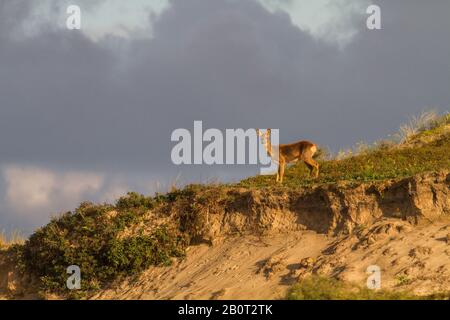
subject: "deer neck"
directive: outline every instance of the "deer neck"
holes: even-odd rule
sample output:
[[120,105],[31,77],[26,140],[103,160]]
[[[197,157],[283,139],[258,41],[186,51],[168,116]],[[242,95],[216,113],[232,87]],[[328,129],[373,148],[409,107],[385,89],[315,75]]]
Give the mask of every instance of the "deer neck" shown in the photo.
[[266,143],[264,145],[267,153],[271,158],[273,155],[273,151],[270,137],[266,137]]

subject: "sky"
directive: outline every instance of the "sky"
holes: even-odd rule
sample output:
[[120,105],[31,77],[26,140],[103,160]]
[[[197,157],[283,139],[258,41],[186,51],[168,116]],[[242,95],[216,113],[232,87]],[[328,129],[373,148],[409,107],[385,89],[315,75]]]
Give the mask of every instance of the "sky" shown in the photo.
[[[391,135],[410,116],[432,107],[442,112],[450,111],[450,25],[448,0],[310,0],[46,0],[0,0],[0,230],[21,230],[27,234],[61,212],[74,209],[81,201],[110,202],[130,190],[149,194],[166,191],[171,184],[216,181],[234,181],[257,173],[257,166],[176,166],[171,161],[171,133],[178,128],[192,129],[195,120],[202,120],[204,128],[279,128],[281,144],[306,138],[336,151],[362,141],[370,142]],[[375,4],[381,8],[381,30],[370,30],[366,28],[367,6]],[[70,4],[81,7],[81,30],[66,29],[67,8]]]

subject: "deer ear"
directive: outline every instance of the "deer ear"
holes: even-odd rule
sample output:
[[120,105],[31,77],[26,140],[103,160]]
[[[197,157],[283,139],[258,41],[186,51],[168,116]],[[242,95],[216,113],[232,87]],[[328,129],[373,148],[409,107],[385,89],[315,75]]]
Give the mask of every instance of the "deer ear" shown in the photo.
[[269,129],[271,128],[267,129],[267,133],[270,137],[271,133],[271,129]]

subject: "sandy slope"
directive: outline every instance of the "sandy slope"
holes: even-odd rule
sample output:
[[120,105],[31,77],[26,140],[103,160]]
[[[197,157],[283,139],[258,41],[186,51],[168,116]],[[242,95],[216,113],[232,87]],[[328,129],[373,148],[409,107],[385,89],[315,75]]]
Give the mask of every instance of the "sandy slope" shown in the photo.
[[[200,239],[213,245],[204,244],[188,247],[186,259],[176,262],[170,267],[152,267],[141,275],[122,283],[116,284],[92,297],[98,299],[272,299],[285,297],[287,289],[300,278],[312,274],[320,274],[365,284],[367,277],[366,270],[371,264],[381,267],[382,287],[396,289],[408,289],[420,294],[450,290],[450,172],[446,171],[421,174],[413,177],[366,183],[342,183],[295,190],[282,191],[234,189],[209,189],[202,196],[210,200],[195,207],[198,219],[195,230],[191,230]],[[2,292],[15,299],[39,297],[27,276],[20,276],[13,266],[0,253],[0,299]],[[165,205],[164,212],[188,212],[190,201],[183,199]]]
[[[366,270],[369,265],[378,265],[382,272],[382,287],[397,290],[411,290],[418,294],[424,294],[450,290],[450,217],[431,222],[414,225],[400,219],[390,218],[383,218],[366,228],[362,227],[350,235],[334,237],[310,231],[292,231],[262,238],[248,235],[229,237],[212,245],[204,244],[189,247],[185,260],[175,261],[171,267],[153,267],[138,277],[129,279],[95,295],[91,299],[279,299],[285,297],[287,289],[300,278],[312,274],[321,274],[364,284],[367,278]],[[9,273],[13,278],[15,274],[8,270],[0,270],[6,278],[0,281],[2,287],[8,285]],[[31,294],[15,296],[20,299],[39,298]],[[9,285],[15,285],[12,280]]]
[[396,219],[383,219],[366,229],[356,232],[352,235],[340,238],[327,247],[315,263],[307,269],[296,272],[301,276],[305,276],[311,273],[316,273],[334,276],[343,280],[353,281],[365,284],[367,277],[365,271],[369,265],[378,265],[381,269],[381,275],[382,287],[397,290],[409,290],[421,295],[445,291],[450,291],[450,221],[448,217],[432,223],[425,223],[418,226],[413,226],[403,221]]
[[[186,260],[176,263],[171,267],[159,268],[152,268],[143,274],[138,280],[122,284],[118,290],[107,290],[92,298],[97,299],[259,299],[281,298],[285,295],[286,289],[296,280],[289,276],[289,268],[294,268],[302,258],[317,255],[330,242],[325,235],[319,235],[312,232],[295,232],[288,235],[281,235],[263,239],[249,236],[231,238],[222,243],[211,247],[205,244],[188,248]],[[286,257],[282,264],[282,269],[276,272],[272,277],[270,270],[263,270],[269,259],[278,258]]]
[[214,246],[200,245],[189,248],[186,259],[170,267],[152,268],[138,278],[123,283],[116,289],[106,290],[91,298],[96,299],[277,299],[285,297],[286,291],[298,278],[313,273],[335,276],[339,278],[364,284],[367,278],[366,267],[374,264],[380,266],[382,271],[382,284],[383,288],[410,289],[419,294],[423,294],[450,289],[450,245],[447,241],[447,236],[450,232],[450,224],[448,220],[414,227],[407,223],[397,219],[383,219],[367,230],[362,230],[351,236],[334,238],[308,231],[300,231],[262,239],[248,236],[232,238]]

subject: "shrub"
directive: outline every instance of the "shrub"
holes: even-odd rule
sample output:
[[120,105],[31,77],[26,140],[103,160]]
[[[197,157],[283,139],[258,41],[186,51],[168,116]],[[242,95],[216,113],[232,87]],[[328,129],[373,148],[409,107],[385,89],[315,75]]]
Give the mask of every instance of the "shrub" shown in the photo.
[[135,208],[141,208],[152,209],[154,205],[154,201],[152,197],[147,197],[141,194],[134,192],[130,192],[125,196],[121,197],[116,203],[116,208],[120,210],[123,210]]
[[116,214],[111,215],[115,208],[108,205],[95,205],[88,203],[84,203],[74,212],[67,212],[59,218],[53,219],[50,223],[33,234],[17,254],[17,263],[22,264],[24,270],[36,276],[41,281],[41,290],[59,293],[66,293],[67,267],[71,265],[76,265],[80,267],[82,275],[82,291],[86,292],[100,288],[107,283],[124,276],[136,274],[152,265],[169,265],[172,257],[182,257],[187,243],[183,234],[173,227],[163,225],[156,227],[147,234],[139,234],[123,238],[119,236],[123,230],[142,221],[149,204],[148,198],[138,197],[134,194],[126,198],[122,198]]
[[119,272],[124,274],[131,275],[153,265],[170,265],[172,257],[180,257],[184,256],[184,251],[180,245],[182,238],[174,236],[166,226],[156,229],[150,236],[140,236],[129,238],[122,240],[113,240],[110,244],[107,254],[108,265],[114,268],[115,272]]

